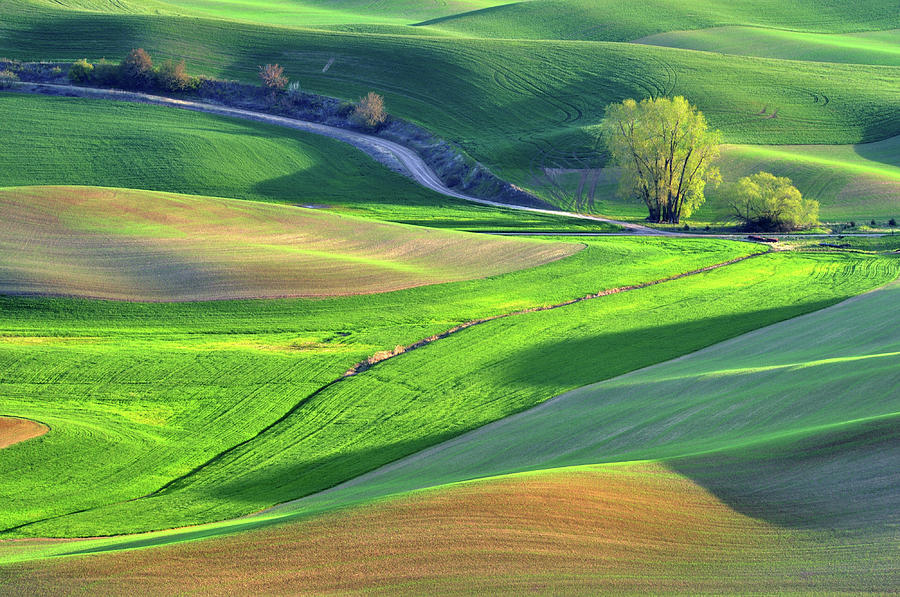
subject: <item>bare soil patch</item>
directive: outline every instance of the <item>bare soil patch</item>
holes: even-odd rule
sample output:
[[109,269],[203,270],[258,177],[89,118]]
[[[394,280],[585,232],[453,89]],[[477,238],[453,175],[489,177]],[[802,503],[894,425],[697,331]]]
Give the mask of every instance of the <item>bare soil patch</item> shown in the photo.
[[6,448],[12,445],[43,435],[49,431],[49,427],[40,423],[31,420],[12,417],[6,417],[0,416],[0,449]]

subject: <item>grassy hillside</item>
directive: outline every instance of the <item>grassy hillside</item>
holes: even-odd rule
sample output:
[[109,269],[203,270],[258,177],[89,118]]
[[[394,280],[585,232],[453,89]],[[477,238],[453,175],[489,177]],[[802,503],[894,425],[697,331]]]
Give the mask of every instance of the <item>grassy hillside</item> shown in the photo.
[[362,294],[496,275],[545,263],[570,255],[581,248],[576,244],[549,243],[386,224],[311,209],[201,197],[86,187],[22,187],[0,191],[0,209],[5,215],[0,225],[0,294],[55,295],[137,300],[185,300]]
[[[47,9],[31,14],[16,1],[0,7],[0,54],[26,59],[119,56],[138,45],[159,57],[183,57],[194,72],[253,80],[258,64],[277,61],[307,89],[354,100],[371,89],[385,94],[389,111],[418,122],[454,142],[507,177],[523,185],[540,167],[574,163],[593,152],[594,140],[589,128],[598,123],[607,104],[628,97],[682,93],[706,112],[713,125],[722,128],[731,143],[851,143],[880,140],[900,133],[899,100],[894,92],[898,67],[843,65],[739,57],[630,44],[453,39],[311,31],[162,16],[100,15]],[[759,117],[761,109],[778,110],[778,118]]]
[[[248,440],[291,412],[305,420],[296,430],[318,428],[329,410],[304,404],[310,395],[370,355],[440,333],[464,321],[571,299],[599,290],[659,278],[690,268],[723,261],[758,249],[750,245],[724,242],[709,243],[622,239],[591,242],[590,247],[566,259],[540,267],[478,281],[431,286],[391,293],[336,299],[157,304],[51,299],[2,298],[2,413],[35,416],[54,430],[45,437],[10,448],[0,456],[0,468],[23,481],[19,488],[5,485],[3,527],[147,494],[242,441]],[[398,406],[400,383],[392,391],[356,397],[360,410],[345,413],[349,424],[356,412],[379,441],[390,441],[393,415],[376,425],[378,409]],[[449,429],[472,426],[472,418],[493,417],[516,405],[508,403],[462,415]],[[282,491],[294,497],[298,487],[263,484],[251,489],[270,506]],[[424,401],[403,416],[440,417]],[[213,501],[248,512],[253,506],[223,496]],[[357,462],[368,468],[386,456],[376,451]],[[65,471],[66,485],[46,482],[52,470]],[[429,442],[424,426],[413,437]],[[25,488],[47,493],[37,501]],[[115,458],[103,456],[115,444]],[[35,457],[47,466],[27,465]],[[191,494],[204,500],[205,488]],[[538,391],[531,399],[549,398]],[[326,451],[327,443],[314,443]]]
[[[892,534],[899,510],[891,482],[898,463],[896,384],[897,335],[882,316],[895,302],[900,288],[896,283],[886,289],[734,339],[686,357],[579,390],[324,493],[295,503],[265,517],[135,538],[117,538],[79,543],[27,543],[4,558],[31,559],[46,554],[153,545],[241,530],[251,531],[214,540],[119,554],[26,563],[6,567],[7,587],[77,585],[86,575],[110,592],[123,593],[140,583],[171,592],[191,582],[204,586],[226,576],[245,590],[273,591],[299,579],[317,591],[353,589],[357,583],[398,591],[422,592],[439,587],[463,590],[520,591],[522,579],[556,586],[565,579],[572,591],[620,590],[681,592],[751,590],[841,591],[866,587],[881,590],[896,583]],[[530,470],[574,465],[578,467],[506,476],[409,493],[412,489],[515,470]],[[367,506],[271,528],[266,525],[361,501]],[[654,462],[597,466],[583,463],[632,456],[652,458]],[[301,554],[310,566],[286,573],[284,564]],[[153,572],[174,561],[188,573],[158,575]],[[387,554],[392,566],[373,566],[366,554]],[[491,554],[488,570],[471,553]],[[371,505],[372,498],[400,493],[399,497]]]
[[428,19],[470,11],[505,3],[501,0],[392,0],[387,3],[368,0],[341,0],[337,2],[326,0],[25,0],[23,4],[37,10],[48,7],[72,10],[120,14],[160,14],[213,17],[222,19],[305,27],[338,24],[365,24],[369,23],[402,25]]
[[[448,297],[461,295],[458,285],[444,285],[364,298],[308,303],[216,303],[216,310],[192,325],[177,325],[190,308],[54,303],[60,315],[33,320],[34,302],[7,302],[6,310],[22,320],[8,328],[3,381],[6,411],[41,419],[56,431],[0,457],[0,463],[25,471],[20,484],[3,488],[13,509],[2,513],[6,535],[77,535],[122,532],[224,518],[314,492],[468,430],[533,405],[561,392],[688,352],[757,327],[816,309],[897,276],[896,260],[847,256],[778,254],[754,259],[701,275],[565,307],[488,322],[375,366],[372,370],[310,394],[367,353],[449,328],[454,313],[492,310],[453,307]],[[507,296],[512,281],[566,280],[557,291],[581,295],[559,269],[595,264],[581,279],[643,279],[687,267],[686,256],[641,272],[610,261],[621,241],[603,241],[568,259],[490,282],[498,296]],[[156,332],[150,342],[141,330],[125,328],[113,336],[100,333],[103,312],[114,309],[121,321],[135,321],[133,310],[141,310],[141,328],[160,329],[155,317],[165,317],[170,332]],[[68,480],[66,492],[40,481],[65,461]],[[108,442],[117,442],[119,457],[97,465],[95,453]],[[251,307],[256,320],[235,328],[245,308]],[[80,387],[97,387],[87,408]],[[722,258],[720,254],[696,255],[694,263]],[[35,342],[26,338],[45,335],[53,328],[55,337]],[[160,493],[152,493],[178,475],[184,476]],[[182,372],[176,386],[167,381],[175,370]],[[385,320],[370,313],[392,313],[390,327]],[[638,245],[652,251],[656,243],[644,240]],[[132,394],[135,401],[104,398]],[[265,313],[290,315],[289,323]],[[41,487],[42,500],[34,500],[35,487]],[[34,383],[51,375],[54,383]],[[340,318],[339,328],[325,314]],[[334,330],[351,332],[338,339]]]
[[900,29],[848,34],[819,34],[760,27],[716,27],[716,28],[687,31],[677,31],[657,34],[638,39],[637,43],[738,55],[815,61],[900,66]]
[[0,93],[0,118],[5,124],[0,153],[0,186],[41,185],[82,185],[130,188],[338,208],[356,215],[397,222],[472,230],[520,229],[545,230],[610,230],[607,224],[488,208],[436,194],[389,170],[349,145],[320,136],[264,124],[160,107],[95,100]]
[[797,0],[786,2],[775,0],[753,0],[745,2],[714,0],[701,3],[672,0],[650,0],[628,3],[610,0],[533,0],[526,2],[514,2],[501,6],[433,20],[425,24],[478,37],[541,39],[569,39],[615,41],[630,41],[655,33],[706,28],[725,25],[746,25],[787,29],[806,32],[831,33],[890,29],[900,27],[900,18],[893,3],[885,0],[864,0],[860,2]]

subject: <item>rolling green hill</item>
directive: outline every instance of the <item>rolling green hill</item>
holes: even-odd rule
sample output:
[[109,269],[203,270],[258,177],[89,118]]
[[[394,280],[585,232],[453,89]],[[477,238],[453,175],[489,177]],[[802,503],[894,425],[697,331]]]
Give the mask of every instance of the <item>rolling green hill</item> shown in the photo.
[[[53,429],[46,436],[2,450],[0,468],[22,481],[18,488],[4,483],[3,528],[149,494],[226,450],[251,439],[290,414],[304,418],[299,433],[323,427],[321,417],[345,419],[345,424],[325,425],[322,431],[346,430],[343,441],[354,439],[354,421],[363,420],[377,444],[354,465],[370,468],[397,449],[407,453],[445,433],[463,429],[548,396],[536,386],[521,397],[445,417],[459,407],[448,393],[442,406],[423,401],[413,408],[406,407],[402,381],[391,392],[355,395],[356,408],[336,413],[327,405],[310,405],[315,392],[367,357],[441,333],[465,321],[568,300],[602,289],[632,284],[723,261],[758,250],[754,245],[727,242],[612,240],[591,241],[587,250],[544,266],[477,281],[422,287],[398,292],[323,300],[225,301],[157,304],[61,299],[2,298],[1,384],[3,414],[35,418]],[[296,478],[287,485],[266,483],[245,487],[265,506],[307,492],[311,478]],[[417,430],[404,445],[391,441],[393,424],[411,416],[418,418]],[[254,509],[247,501],[220,496],[212,503],[245,513]],[[156,515],[181,508],[173,502],[173,510],[143,509],[151,529],[168,524]],[[209,483],[188,492],[199,507],[206,500]],[[325,456],[334,447],[312,435],[313,446]],[[63,517],[53,533],[79,534]],[[51,472],[65,469],[67,484],[49,483]],[[188,516],[221,517],[208,509],[209,503]],[[331,472],[343,480],[354,473],[336,465]],[[403,408],[406,413],[376,414],[382,408]],[[650,352],[634,353],[632,359],[660,358]],[[268,446],[264,441],[260,453],[278,457]],[[455,371],[461,364],[458,354],[452,367],[435,371]],[[32,458],[39,458],[46,466],[25,465]],[[481,346],[480,358],[490,358],[491,351]],[[115,458],[102,457],[115,444]],[[585,370],[592,380],[603,372]],[[378,374],[376,368],[353,379]],[[30,490],[45,493],[39,501]],[[212,482],[224,489],[222,478]],[[385,415],[384,424],[372,424]]]
[[392,172],[349,145],[320,136],[254,122],[153,106],[95,100],[0,93],[0,119],[5,123],[3,142],[0,146],[0,186],[45,185],[82,185],[140,189],[334,208],[365,217],[404,223],[471,230],[521,229],[526,230],[611,230],[602,223],[491,208],[445,197]]
[[640,2],[617,2],[613,0],[532,0],[525,2],[513,2],[500,6],[432,20],[424,24],[477,37],[529,39],[573,39],[603,41],[631,41],[651,34],[675,31],[701,29],[726,25],[743,25],[778,28],[814,33],[839,33],[897,28],[900,23],[895,4],[884,0],[864,0],[860,2],[797,0],[786,2],[775,0],[753,0],[745,2],[731,2],[724,0],[697,2],[673,0],[648,0]]
[[[138,45],[159,57],[184,57],[192,71],[253,81],[260,63],[278,62],[307,89],[352,100],[373,89],[385,95],[390,112],[414,120],[455,143],[508,179],[523,185],[542,167],[571,166],[594,151],[595,141],[590,132],[608,103],[628,97],[682,94],[698,105],[730,143],[854,143],[879,140],[900,134],[896,88],[898,67],[846,65],[762,59],[617,43],[436,38],[313,31],[169,16],[99,14],[47,9],[31,13],[18,1],[0,6],[0,53],[23,59],[119,56]],[[758,115],[766,106],[779,112],[775,119]]]
[[[645,280],[731,256],[739,247],[694,241],[599,240],[572,257],[528,271],[468,284],[474,302],[451,300],[467,295],[457,283],[381,295],[314,302],[215,303],[211,306],[143,305],[7,300],[2,385],[6,412],[47,422],[53,432],[0,453],[0,466],[28,472],[14,485],[6,485],[4,502],[14,506],[2,514],[4,536],[82,535],[120,533],[221,519],[315,492],[576,387],[683,354],[746,331],[816,309],[896,277],[897,261],[888,258],[791,254],[768,255],[684,279],[549,310],[484,323],[377,365],[371,370],[333,385],[326,384],[367,354],[443,331],[462,319],[507,309],[511,288],[523,303],[529,293],[546,305],[546,280],[556,279],[556,295],[583,296],[585,288]],[[708,433],[659,452],[652,442],[609,452],[610,459],[644,453],[658,456],[720,444]],[[688,251],[652,264],[651,252],[681,246]],[[45,482],[66,462],[66,488]],[[632,262],[618,247],[640,251],[639,269],[621,265]],[[115,442],[117,458],[98,461],[96,453]],[[103,321],[114,313],[119,325],[115,333],[103,333]]]
[[24,4],[36,10],[49,7],[80,11],[119,14],[159,14],[214,17],[222,19],[304,27],[340,24],[389,24],[404,25],[430,18],[435,18],[502,4],[504,0],[393,0],[387,3],[368,0],[341,0],[337,2],[326,0],[25,0]]
[[[0,557],[35,561],[8,566],[8,587],[80,585],[85,575],[114,593],[146,585],[163,563],[179,560],[182,573],[162,576],[148,586],[175,588],[233,576],[237,587],[273,590],[298,578],[317,590],[347,590],[359,585],[420,593],[430,587],[508,591],[524,578],[560,586],[563,578],[573,579],[572,590],[623,589],[675,592],[758,590],[832,591],[890,587],[898,507],[891,480],[898,461],[896,372],[900,349],[892,322],[883,318],[896,302],[900,286],[896,284],[817,312],[750,333],[684,357],[577,390],[333,489],[278,509],[267,515],[199,528],[74,543],[26,543],[28,551],[0,551]],[[156,545],[220,534],[230,537],[128,553],[37,561],[44,555]],[[725,285],[741,278],[754,293],[766,293],[759,283],[727,268],[714,273]],[[390,548],[393,575],[367,564],[369,555]],[[287,574],[284,563],[302,553],[323,563]],[[476,548],[494,563],[488,574],[470,554]],[[817,260],[821,268],[832,257],[776,256],[770,260]],[[350,505],[358,506],[307,521],[308,515]],[[854,268],[877,263],[847,258]],[[637,457],[652,461],[616,464]],[[618,554],[597,560],[591,554]]]
[[738,55],[813,61],[900,66],[900,29],[848,34],[820,34],[759,27],[719,27],[690,31],[678,31],[657,34],[638,39],[637,43]]

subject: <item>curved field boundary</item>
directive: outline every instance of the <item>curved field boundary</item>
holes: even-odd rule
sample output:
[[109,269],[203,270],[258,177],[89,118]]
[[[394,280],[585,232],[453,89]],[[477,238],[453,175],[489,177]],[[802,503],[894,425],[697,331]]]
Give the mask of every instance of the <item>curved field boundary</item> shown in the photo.
[[27,419],[12,417],[0,416],[0,450],[16,444],[45,434],[49,431],[49,427],[41,423]]
[[253,111],[142,93],[107,89],[84,88],[75,86],[40,83],[23,83],[16,86],[17,91],[32,93],[62,95],[94,99],[116,100],[165,106],[266,123],[329,137],[353,145],[382,163],[394,167],[422,186],[449,197],[491,207],[596,221],[620,226],[633,233],[645,235],[667,235],[671,233],[636,224],[583,214],[515,205],[478,198],[458,192],[446,186],[437,175],[415,151],[398,143],[367,134],[312,122]]
[[[525,314],[556,309],[582,302],[624,292],[641,289],[718,269],[765,254],[761,252],[740,257],[724,262],[660,279],[638,284],[609,289],[559,303],[525,309],[462,323],[440,334],[435,335],[406,346],[398,346],[394,350],[377,352],[365,360],[356,364],[341,376],[325,384],[299,401],[282,416],[261,430],[255,435],[219,453],[179,477],[171,480],[155,491],[128,501],[134,501],[162,494],[238,449],[258,439],[294,414],[306,404],[327,389],[344,380],[364,372],[375,365],[400,355],[423,347],[479,324]],[[33,521],[28,523],[5,529],[4,532],[24,527],[39,521]]]
[[714,270],[765,254],[761,252],[743,256],[724,262],[660,279],[638,284],[613,288],[555,304],[525,309],[462,323],[440,334],[429,337],[407,346],[399,346],[392,351],[384,351],[376,353],[348,370],[343,377],[349,377],[363,372],[374,365],[399,355],[422,347],[476,325],[500,319],[531,313],[552,310],[589,300],[633,290],[637,290]]

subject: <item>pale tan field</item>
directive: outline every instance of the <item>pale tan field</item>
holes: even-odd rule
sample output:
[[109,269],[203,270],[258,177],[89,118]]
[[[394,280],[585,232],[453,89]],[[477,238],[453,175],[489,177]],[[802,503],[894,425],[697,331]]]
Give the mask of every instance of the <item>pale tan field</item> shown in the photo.
[[422,285],[486,277],[542,264],[576,253],[581,245],[503,238],[382,223],[307,208],[153,192],[83,187],[25,187],[0,190],[0,294],[77,296],[120,300],[171,301],[277,297],[316,297],[383,292]]
[[830,566],[827,555],[817,551],[815,538],[739,514],[702,487],[657,463],[579,468],[503,477],[430,490],[310,520],[223,538],[134,551],[49,560],[7,567],[4,590],[59,594],[155,595],[170,594],[232,595],[237,594],[495,594],[499,593],[594,594],[603,590],[619,593],[707,593],[798,592],[841,588],[840,571]]

